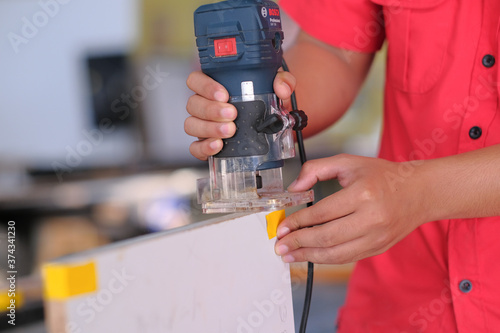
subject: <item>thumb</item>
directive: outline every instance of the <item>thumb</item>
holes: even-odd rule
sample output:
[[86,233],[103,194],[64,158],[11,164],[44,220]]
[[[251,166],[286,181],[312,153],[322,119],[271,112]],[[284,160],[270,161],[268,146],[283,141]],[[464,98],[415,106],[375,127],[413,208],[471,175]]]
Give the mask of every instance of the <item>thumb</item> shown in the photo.
[[308,190],[314,186],[318,182],[337,178],[340,173],[344,170],[346,165],[345,158],[338,156],[331,157],[308,161],[303,166],[297,178],[287,189],[291,192],[299,192]]
[[291,97],[292,93],[295,89],[296,85],[296,80],[294,76],[289,72],[279,71],[275,78],[273,86],[274,90],[276,94],[281,100],[286,101]]

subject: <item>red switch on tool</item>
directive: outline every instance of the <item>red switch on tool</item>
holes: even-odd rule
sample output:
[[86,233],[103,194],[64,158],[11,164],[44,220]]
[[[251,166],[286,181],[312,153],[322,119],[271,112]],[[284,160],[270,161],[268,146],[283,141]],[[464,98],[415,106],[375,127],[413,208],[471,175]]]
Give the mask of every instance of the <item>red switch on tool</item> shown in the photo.
[[229,39],[224,39],[214,40],[215,56],[218,57],[237,55],[237,51],[236,40],[235,38],[227,38]]

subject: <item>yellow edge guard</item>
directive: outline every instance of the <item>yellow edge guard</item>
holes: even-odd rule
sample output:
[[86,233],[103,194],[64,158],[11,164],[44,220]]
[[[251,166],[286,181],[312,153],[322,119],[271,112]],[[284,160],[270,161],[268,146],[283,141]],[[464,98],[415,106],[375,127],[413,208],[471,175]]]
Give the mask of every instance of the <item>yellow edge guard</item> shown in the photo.
[[269,214],[266,216],[267,224],[267,230],[269,238],[270,239],[275,238],[277,235],[277,229],[279,225],[285,218],[286,217],[285,210],[281,210]]
[[47,300],[63,300],[80,295],[97,291],[98,287],[97,282],[96,265],[93,261],[85,264],[79,265],[50,264],[43,267],[44,285],[44,295]]

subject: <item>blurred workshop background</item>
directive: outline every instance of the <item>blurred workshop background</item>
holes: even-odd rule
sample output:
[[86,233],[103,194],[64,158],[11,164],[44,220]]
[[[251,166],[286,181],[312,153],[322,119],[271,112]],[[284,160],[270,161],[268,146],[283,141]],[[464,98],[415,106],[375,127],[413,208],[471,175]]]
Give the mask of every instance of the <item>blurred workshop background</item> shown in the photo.
[[[16,329],[8,332],[44,332],[42,290],[39,268],[41,264],[55,258],[144,234],[177,227],[211,218],[202,214],[195,198],[196,179],[207,176],[208,166],[190,156],[188,148],[192,139],[183,132],[183,122],[187,115],[185,104],[191,93],[184,82],[190,72],[199,68],[191,16],[199,5],[209,2],[200,0],[0,0],[0,222],[0,258],[7,258],[7,221],[16,221],[17,259],[21,308],[18,313]],[[321,158],[342,152],[371,156],[376,156],[380,132],[384,77],[384,52],[377,59],[360,96],[343,119],[327,131],[306,141],[308,158]],[[337,308],[342,303],[351,266],[318,266],[310,323],[311,332],[333,332]],[[0,259],[0,313],[6,306],[6,260]],[[284,169],[286,182],[291,182],[299,170],[299,161],[288,161]],[[294,290],[296,320],[300,319],[304,288],[300,286]],[[290,44],[298,29],[292,21],[285,19],[285,43]],[[318,197],[329,195],[339,188],[334,182],[327,182],[316,189]],[[292,269],[295,280],[305,282],[305,268],[297,264]],[[1,320],[0,331],[7,330],[6,320]]]

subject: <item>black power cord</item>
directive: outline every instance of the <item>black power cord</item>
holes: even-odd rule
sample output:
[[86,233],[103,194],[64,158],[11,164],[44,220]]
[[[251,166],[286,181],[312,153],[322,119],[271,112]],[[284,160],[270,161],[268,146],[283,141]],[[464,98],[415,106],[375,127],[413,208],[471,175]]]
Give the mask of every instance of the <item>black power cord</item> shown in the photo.
[[[310,309],[313,287],[314,273],[314,264],[309,261],[308,266],[306,289],[304,304],[299,333],[305,333],[306,331],[307,325]],[[301,163],[302,165],[306,163],[307,159],[304,145],[302,131],[301,129],[297,129],[296,132],[297,141]],[[297,102],[295,91],[293,91],[291,96],[292,112],[299,112]],[[282,66],[285,71],[290,72],[285,59],[282,60]],[[313,202],[307,204],[307,208],[313,205]]]

